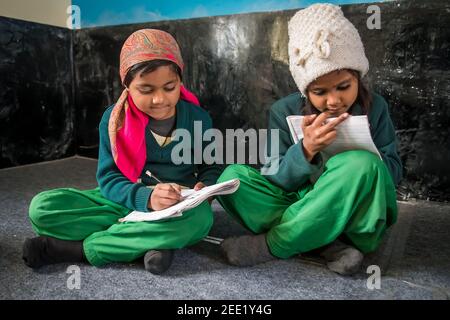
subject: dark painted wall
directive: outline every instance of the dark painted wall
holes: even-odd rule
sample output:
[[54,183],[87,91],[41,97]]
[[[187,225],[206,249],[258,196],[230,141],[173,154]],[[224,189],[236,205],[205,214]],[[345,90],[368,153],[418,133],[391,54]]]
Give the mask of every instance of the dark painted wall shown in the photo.
[[[180,44],[186,64],[185,83],[198,94],[203,105],[212,115],[215,126],[221,129],[230,128],[265,128],[267,124],[267,110],[274,101],[297,90],[288,70],[287,41],[287,24],[296,10],[272,13],[252,14],[140,24],[103,28],[84,29],[75,34],[75,66],[77,82],[77,114],[80,125],[78,132],[80,146],[94,146],[98,143],[96,127],[105,107],[113,103],[121,91],[118,74],[118,58],[121,45],[128,35],[140,28],[153,27],[165,30],[173,34]],[[450,86],[450,18],[448,1],[406,1],[399,3],[381,3],[381,30],[369,30],[366,26],[367,15],[366,4],[343,6],[344,14],[356,25],[362,37],[370,63],[370,72],[368,77],[373,88],[384,96],[391,104],[391,113],[396,126],[400,142],[400,151],[405,167],[405,178],[399,189],[400,193],[424,199],[450,200],[450,126],[449,92]],[[89,149],[85,147],[79,150],[88,153]]]
[[[199,96],[204,108],[209,110],[217,128],[265,128],[267,124],[267,110],[274,101],[297,90],[289,72],[287,61],[287,23],[295,11],[253,14],[151,23],[80,30],[74,33],[74,62],[77,153],[96,157],[98,144],[98,123],[105,108],[114,103],[122,90],[118,73],[118,62],[121,46],[128,35],[139,28],[150,27],[163,29],[173,34],[180,44],[186,64],[184,83]],[[383,95],[391,104],[391,113],[398,130],[401,156],[405,166],[405,178],[399,189],[400,193],[423,199],[450,201],[450,131],[449,127],[450,57],[450,3],[444,0],[423,2],[418,0],[381,4],[381,30],[369,30],[366,26],[366,4],[343,6],[344,14],[356,25],[363,39],[370,64],[369,79],[374,89]],[[24,72],[13,85],[9,83],[6,88],[16,88],[8,95],[4,91],[0,97],[0,119],[2,125],[2,166],[21,164],[20,154],[24,149],[38,160],[44,159],[42,150],[71,150],[60,147],[70,145],[70,135],[73,131],[73,112],[70,101],[70,91],[54,90],[58,86],[71,81],[61,75],[70,75],[67,65],[51,56],[54,46],[65,44],[70,49],[69,39],[56,36],[64,34],[63,30],[54,28],[41,33],[38,39],[26,40],[39,49],[44,36],[52,49],[34,56],[30,61],[45,61],[45,68],[31,63],[32,73]],[[39,98],[18,91],[28,74],[42,74],[44,70],[51,73],[40,85],[49,89],[32,91],[40,95],[47,92],[42,101],[58,101],[59,97],[67,99],[62,103],[67,109],[55,108],[56,103],[48,103],[47,114],[33,109],[45,124],[38,127],[45,134],[50,128],[67,134],[66,144],[53,135],[30,134],[20,140],[14,140],[18,124],[36,122],[9,116],[13,107],[5,109],[4,105],[16,106],[18,115],[22,115],[29,104],[15,101],[27,99],[38,105]],[[3,31],[12,28],[2,20],[0,25],[2,44],[0,60],[2,84],[8,80],[3,75],[8,65],[3,57],[17,49],[10,49],[5,55],[3,43],[10,41]],[[4,130],[8,135],[9,149],[3,148]],[[39,135],[54,138],[50,143],[42,143]],[[25,22],[13,28],[31,28]],[[61,81],[51,82],[57,75]],[[69,56],[61,50],[60,56]],[[56,117],[57,111],[66,110]],[[13,59],[9,68],[15,67]],[[16,146],[20,152],[14,153]],[[3,129],[4,122],[8,129]]]
[[74,139],[74,106],[72,89],[72,60],[71,55],[72,35],[70,30],[24,21],[0,17],[0,168],[55,159],[75,154]]

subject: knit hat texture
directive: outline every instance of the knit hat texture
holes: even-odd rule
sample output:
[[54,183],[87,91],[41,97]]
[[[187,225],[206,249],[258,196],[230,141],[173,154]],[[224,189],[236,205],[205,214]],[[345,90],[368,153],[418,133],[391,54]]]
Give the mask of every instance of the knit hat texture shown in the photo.
[[345,18],[340,7],[332,4],[315,4],[297,12],[290,20],[288,26],[289,41],[288,46],[290,71],[299,90],[306,96],[306,89],[311,82],[324,75],[336,70],[345,69],[352,69],[360,72],[361,77],[365,76],[369,69],[369,64],[364,51],[364,47],[359,34],[355,27],[349,20]]

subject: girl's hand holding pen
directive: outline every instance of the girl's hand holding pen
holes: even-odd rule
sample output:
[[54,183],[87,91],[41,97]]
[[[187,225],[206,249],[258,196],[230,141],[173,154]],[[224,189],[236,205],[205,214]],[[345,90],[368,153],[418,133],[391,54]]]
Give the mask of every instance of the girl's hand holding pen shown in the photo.
[[148,205],[149,209],[155,210],[155,211],[164,209],[171,206],[175,204],[181,200],[181,186],[177,184],[173,183],[158,183],[153,190]]
[[156,211],[164,209],[171,206],[175,204],[181,200],[181,186],[175,183],[164,183],[154,175],[147,169],[146,175],[154,179],[159,182],[154,188],[152,193],[148,204],[148,208]]

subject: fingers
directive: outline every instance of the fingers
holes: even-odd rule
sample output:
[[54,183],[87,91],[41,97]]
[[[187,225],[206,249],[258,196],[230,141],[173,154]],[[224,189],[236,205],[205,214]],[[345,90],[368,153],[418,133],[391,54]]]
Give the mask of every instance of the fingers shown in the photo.
[[319,150],[315,152],[317,152],[321,151],[321,150],[329,145],[335,140],[337,136],[337,131],[335,130],[333,130],[324,135],[315,139],[314,142],[315,150]]
[[304,117],[302,123],[302,129],[303,129],[308,126],[309,126],[313,123],[314,119],[318,116],[315,114],[311,115],[309,115]]
[[194,186],[194,190],[200,190],[205,187],[204,183],[200,182],[199,182]]
[[160,206],[165,207],[163,208],[171,206],[177,203],[179,201],[175,200],[166,198],[158,198],[158,202]]
[[304,134],[303,144],[304,152],[310,156],[320,151],[324,148],[330,144],[335,140],[337,135],[336,128],[339,124],[346,120],[349,116],[349,114],[345,113],[331,120],[327,121],[331,114],[323,112],[319,115],[314,117],[304,118],[304,121],[302,125]]
[[149,207],[155,210],[161,210],[171,206],[177,203],[181,200],[181,187],[177,184],[161,183],[156,185],[152,193],[149,201],[150,203]]
[[324,135],[329,132],[335,129],[335,127],[344,121],[348,118],[348,113],[345,113],[334,119],[329,121],[324,125],[317,129],[317,134],[320,136]]
[[173,200],[178,201],[181,199],[181,188],[179,185],[175,184],[158,184],[155,188],[153,192],[155,192],[155,196],[159,197],[160,198],[165,198]]
[[326,124],[330,126],[333,128],[334,128],[341,123],[346,120],[349,116],[349,114],[347,113],[343,113],[343,114],[336,118],[331,121],[330,121]]
[[153,196],[151,200],[150,207],[154,210],[161,210],[169,207],[177,203],[177,201],[170,199],[155,197],[153,200]]
[[160,198],[164,198],[173,200],[177,201],[181,200],[181,194],[178,193],[173,190],[160,190],[157,194],[158,197]]
[[336,130],[333,130],[329,132],[322,137],[318,139],[318,143],[324,146],[328,146],[330,144],[336,139],[337,135],[337,134]]
[[312,125],[312,126],[317,127],[321,127],[328,124],[333,128],[338,125],[343,121],[348,118],[349,114],[347,112],[342,114],[336,118],[332,119],[332,120],[327,122],[326,120],[330,117],[330,114],[326,112],[323,112],[316,118]]
[[176,193],[181,193],[181,186],[175,183],[166,183],[162,184],[157,184],[155,189],[161,190],[164,191],[172,191]]
[[315,118],[315,119],[311,125],[312,126],[316,128],[322,127],[326,119],[330,117],[330,115],[328,113],[324,112],[320,114]]
[[181,186],[175,183],[170,183],[170,184],[176,191],[177,192],[181,194],[181,188],[182,190]]

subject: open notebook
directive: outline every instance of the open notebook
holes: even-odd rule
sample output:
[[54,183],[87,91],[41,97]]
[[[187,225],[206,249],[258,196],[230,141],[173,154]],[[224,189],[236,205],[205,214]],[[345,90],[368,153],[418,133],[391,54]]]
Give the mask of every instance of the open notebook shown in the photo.
[[[367,116],[351,116],[336,127],[337,133],[336,139],[328,146],[321,151],[330,157],[341,152],[351,150],[366,150],[378,155],[382,159],[380,154],[372,139],[369,127],[369,122]],[[304,116],[299,116],[287,116],[286,119],[289,125],[290,131],[295,143],[299,142],[303,138],[302,123]],[[329,118],[325,121],[332,121],[337,118]]]
[[205,187],[203,189],[195,191],[194,189],[183,189],[181,192],[182,200],[176,204],[168,208],[162,210],[149,212],[133,211],[123,218],[119,219],[120,222],[154,221],[164,219],[181,216],[183,212],[191,209],[199,205],[211,196],[229,194],[234,193],[239,187],[240,182],[239,179],[233,179],[228,181]]

